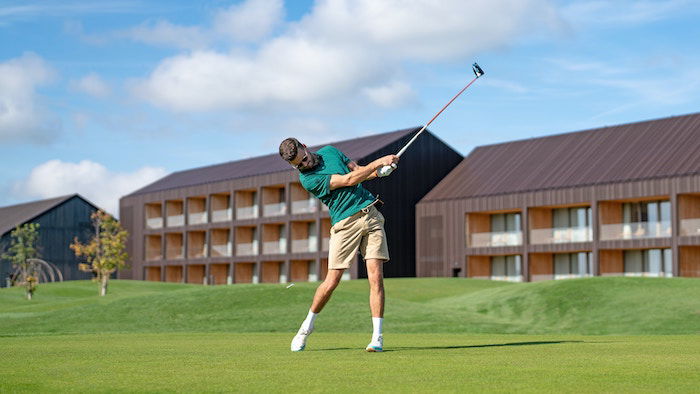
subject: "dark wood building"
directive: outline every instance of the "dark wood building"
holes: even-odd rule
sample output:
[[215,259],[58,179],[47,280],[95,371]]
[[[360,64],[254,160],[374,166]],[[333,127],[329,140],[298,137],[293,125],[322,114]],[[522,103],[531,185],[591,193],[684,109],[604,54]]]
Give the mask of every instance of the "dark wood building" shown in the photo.
[[[0,254],[4,253],[10,244],[10,234],[15,227],[30,223],[39,223],[39,237],[38,242],[40,254],[42,259],[56,266],[61,271],[64,280],[90,279],[93,275],[78,270],[78,260],[69,246],[76,236],[82,242],[86,242],[92,234],[93,229],[90,217],[98,208],[77,194],[0,208]],[[7,279],[11,272],[11,267],[8,261],[3,261],[0,265],[0,286],[7,286]]]
[[[330,219],[327,209],[301,187],[297,173],[277,153],[174,173],[120,199],[120,222],[131,234],[128,245],[131,269],[119,272],[119,277],[160,281],[215,284],[302,281],[323,279],[327,270],[328,242],[330,234]],[[391,260],[384,268],[387,277],[415,277],[415,204],[463,159],[461,155],[426,130],[402,157],[399,168],[389,177],[366,182],[362,185],[375,194],[379,194],[385,203],[381,210],[385,217]],[[396,153],[419,129],[413,128],[337,142],[331,144],[359,163],[365,164],[383,155]],[[366,277],[364,264],[354,264],[347,277]]]
[[417,204],[417,276],[460,276],[518,281],[530,281],[599,275],[662,276],[700,277],[700,113],[558,135],[478,147]]

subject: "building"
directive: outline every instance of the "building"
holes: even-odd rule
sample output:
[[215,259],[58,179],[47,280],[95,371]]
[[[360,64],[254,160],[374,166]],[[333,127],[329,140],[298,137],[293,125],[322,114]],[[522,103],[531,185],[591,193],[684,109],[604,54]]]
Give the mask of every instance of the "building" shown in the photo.
[[[268,155],[173,173],[125,197],[120,200],[120,222],[131,235],[127,246],[131,268],[119,272],[119,278],[159,281],[214,284],[301,281],[322,279],[326,274],[330,219],[327,210],[301,187],[297,172],[278,156],[278,152]],[[386,202],[381,210],[386,219],[386,227],[392,262],[385,266],[385,276],[402,277],[415,276],[415,204],[463,159],[461,155],[426,130],[403,156],[398,170],[389,177],[364,183],[365,187]],[[351,159],[363,164],[387,154],[396,153],[419,129],[414,128],[333,143]],[[347,275],[353,278],[366,277],[365,264],[355,264]]]
[[[4,253],[10,245],[10,234],[15,227],[30,223],[38,223],[40,227],[38,243],[42,259],[56,266],[61,272],[64,280],[90,279],[93,275],[78,270],[79,261],[69,247],[76,237],[82,242],[86,242],[94,232],[90,216],[99,208],[77,194],[0,208],[0,254]],[[10,274],[11,267],[8,261],[3,261],[0,265],[0,286],[7,286],[7,279]]]
[[571,277],[616,275],[700,277],[700,113],[478,147],[417,204],[417,276],[460,276],[518,281],[533,281]]

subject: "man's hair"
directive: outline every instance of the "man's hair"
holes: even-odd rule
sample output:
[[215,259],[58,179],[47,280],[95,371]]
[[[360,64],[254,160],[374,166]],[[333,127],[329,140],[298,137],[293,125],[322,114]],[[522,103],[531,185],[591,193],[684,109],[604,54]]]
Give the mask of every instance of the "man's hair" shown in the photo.
[[287,138],[281,142],[279,149],[279,153],[282,158],[287,161],[291,161],[297,156],[298,152],[302,145],[297,139],[293,138]]

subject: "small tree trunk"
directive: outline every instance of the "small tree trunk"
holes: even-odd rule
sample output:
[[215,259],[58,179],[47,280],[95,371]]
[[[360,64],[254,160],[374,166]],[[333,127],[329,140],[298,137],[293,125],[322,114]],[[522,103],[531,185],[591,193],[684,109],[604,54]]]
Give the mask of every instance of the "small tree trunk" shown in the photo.
[[31,291],[27,291],[26,294],[27,300],[32,300],[32,293]]
[[101,279],[101,287],[100,294],[101,296],[105,296],[107,292],[107,290],[109,275],[102,274]]

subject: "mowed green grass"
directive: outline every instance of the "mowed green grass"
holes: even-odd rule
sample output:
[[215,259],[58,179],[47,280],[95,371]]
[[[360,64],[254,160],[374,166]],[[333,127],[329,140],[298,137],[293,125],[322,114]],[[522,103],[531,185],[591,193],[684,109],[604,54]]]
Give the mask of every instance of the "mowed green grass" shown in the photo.
[[315,333],[310,337],[307,351],[294,354],[288,350],[290,335],[277,333],[133,333],[129,334],[95,334],[13,337],[0,338],[3,360],[0,364],[0,392],[216,392],[233,391],[256,392],[516,392],[698,392],[700,341],[690,336],[606,336],[467,334],[387,334],[386,339],[387,351],[383,353],[366,353],[362,350],[369,336],[358,333]]
[[[401,333],[469,333],[560,334],[700,334],[700,280],[688,278],[635,278],[607,277],[519,284],[454,278],[402,279],[386,279],[386,331]],[[288,289],[285,284],[205,286],[133,281],[112,281],[107,297],[97,297],[97,285],[88,281],[41,284],[33,302],[24,301],[21,288],[0,289],[0,334],[12,335],[113,332],[293,332],[306,315],[317,283],[299,283]],[[319,317],[317,327],[324,332],[365,332],[371,328],[368,305],[368,285],[366,280],[341,282],[327,307]]]
[[289,342],[306,314],[317,283],[299,283],[288,289],[285,284],[218,286],[213,287],[133,281],[112,281],[108,297],[97,297],[97,284],[85,281],[41,285],[32,302],[23,299],[22,289],[0,289],[0,392],[200,392],[223,391],[284,392],[371,391],[412,392],[452,391],[541,392],[698,392],[700,371],[700,281],[693,279],[620,278],[616,277],[515,284],[511,283],[446,278],[386,280],[385,353],[375,354],[363,352],[371,331],[366,280],[342,282],[326,309],[320,315],[305,352],[290,353]]

